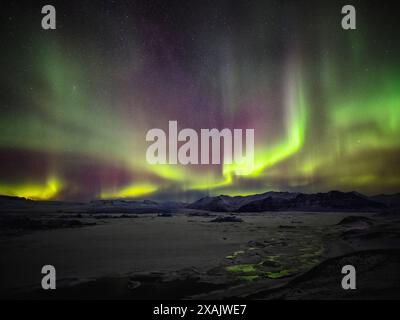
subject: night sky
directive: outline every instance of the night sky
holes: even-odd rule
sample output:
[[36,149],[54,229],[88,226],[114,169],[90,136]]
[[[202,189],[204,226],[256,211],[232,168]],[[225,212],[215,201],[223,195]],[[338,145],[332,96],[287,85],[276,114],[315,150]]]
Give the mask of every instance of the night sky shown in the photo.
[[[0,178],[0,194],[39,199],[82,199],[132,197],[174,199],[186,199],[204,194],[242,195],[270,191],[291,191],[314,192],[334,190],[354,190],[368,194],[400,192],[400,30],[399,13],[389,1],[195,1],[50,1],[25,4],[17,0],[1,4]],[[177,120],[179,128],[255,129],[255,167],[240,176],[235,166],[213,165],[149,165],[146,161],[146,132],[153,128],[168,129],[168,120]],[[352,3],[357,9],[357,31],[341,29],[341,6]],[[41,7],[46,4],[55,5],[57,12],[57,30],[47,31],[41,28]]]

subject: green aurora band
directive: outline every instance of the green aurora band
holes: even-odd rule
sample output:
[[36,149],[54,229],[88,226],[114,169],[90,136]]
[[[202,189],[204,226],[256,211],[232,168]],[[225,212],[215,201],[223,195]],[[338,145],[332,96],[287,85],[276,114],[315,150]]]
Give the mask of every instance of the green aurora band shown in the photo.
[[[4,154],[10,150],[20,150],[34,154],[44,154],[42,174],[31,174],[38,168],[21,167],[21,174],[2,173],[0,177],[0,194],[39,199],[78,198],[86,183],[78,177],[71,178],[75,168],[83,161],[89,165],[101,162],[91,198],[148,197],[172,190],[179,192],[198,191],[214,194],[242,195],[273,190],[292,190],[310,192],[338,189],[345,191],[354,190],[368,193],[395,192],[400,190],[400,174],[397,166],[400,154],[400,62],[393,58],[397,52],[374,49],[366,30],[345,33],[338,30],[332,39],[322,41],[333,32],[333,22],[328,19],[318,31],[302,25],[278,58],[253,39],[247,41],[246,35],[228,36],[224,32],[209,38],[209,48],[204,48],[204,38],[195,43],[207,61],[217,61],[218,69],[193,62],[189,68],[177,58],[171,57],[171,66],[158,68],[138,32],[129,34],[123,51],[102,52],[102,44],[94,40],[88,41],[86,53],[79,39],[44,34],[34,37],[29,51],[17,52],[15,48],[8,49],[17,59],[8,67],[23,71],[8,74],[6,90],[16,92],[4,98],[0,126],[0,148]],[[152,127],[165,128],[169,120],[177,119],[180,127],[209,128],[256,128],[255,164],[212,166],[148,165],[145,158],[146,147],[145,134]],[[312,49],[301,41],[308,31],[316,42]],[[260,33],[266,36],[265,43],[271,46],[272,30],[267,28]],[[115,168],[127,173],[123,180],[112,174]],[[123,58],[111,59],[118,52]],[[369,50],[373,52],[370,56],[361,54]],[[253,27],[258,27],[259,20],[255,19]],[[166,48],[165,55],[175,52]]]

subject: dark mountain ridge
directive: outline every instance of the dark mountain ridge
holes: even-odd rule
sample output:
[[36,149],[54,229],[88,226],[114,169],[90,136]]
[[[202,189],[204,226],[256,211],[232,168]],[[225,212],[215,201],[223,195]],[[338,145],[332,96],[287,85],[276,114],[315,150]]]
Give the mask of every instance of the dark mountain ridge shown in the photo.
[[356,192],[349,192],[331,191],[326,193],[305,194],[303,193],[277,192],[269,192],[262,194],[245,197],[231,197],[227,196],[207,197],[201,199],[189,205],[187,208],[221,212],[252,212],[275,211],[369,211],[377,211],[389,208],[387,204]]
[[348,192],[332,191],[325,193],[318,193],[310,194],[290,192],[271,192],[246,196],[233,196],[221,195],[213,197],[205,197],[189,204],[178,202],[162,202],[150,200],[117,199],[101,200],[94,200],[90,202],[39,201],[16,197],[0,196],[0,212],[70,212],[93,213],[170,213],[188,209],[201,210],[217,212],[253,212],[276,211],[337,211],[362,211],[383,212],[388,209],[397,211],[400,207],[400,194],[388,195],[367,196],[356,192]]

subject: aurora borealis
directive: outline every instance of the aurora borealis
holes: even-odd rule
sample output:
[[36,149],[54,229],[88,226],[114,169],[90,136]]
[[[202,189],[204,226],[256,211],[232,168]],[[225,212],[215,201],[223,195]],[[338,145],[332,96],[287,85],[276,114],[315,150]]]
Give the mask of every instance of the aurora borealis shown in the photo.
[[[20,196],[35,199],[79,199],[137,197],[185,198],[192,194],[217,194],[240,195],[274,190],[311,192],[335,190],[375,193],[400,192],[400,47],[398,36],[400,29],[396,11],[389,2],[351,1],[357,10],[357,29],[344,31],[340,26],[342,1],[142,1],[74,1],[49,1],[57,8],[57,31],[41,30],[40,23],[42,2],[27,5],[17,1],[7,4],[2,25],[3,41],[0,110],[0,194]],[[154,127],[166,129],[170,120],[178,121],[180,128],[255,129],[255,167],[250,169],[243,165],[149,165],[146,161],[146,132]]]

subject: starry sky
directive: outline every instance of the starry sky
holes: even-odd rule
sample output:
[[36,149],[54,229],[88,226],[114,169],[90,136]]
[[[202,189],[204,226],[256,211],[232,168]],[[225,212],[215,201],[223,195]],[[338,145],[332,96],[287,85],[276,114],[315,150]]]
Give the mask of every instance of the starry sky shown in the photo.
[[[321,192],[332,190],[354,190],[368,194],[400,192],[400,50],[398,13],[391,1],[350,1],[357,9],[357,29],[344,31],[341,27],[343,1],[208,1],[121,1],[54,0],[27,4],[21,1],[2,2],[1,36],[0,149],[0,194],[39,199],[87,200],[97,198],[143,198],[193,200],[205,194],[243,195],[269,191]],[[167,129],[169,120],[177,120],[179,128],[255,129],[255,165],[251,169],[233,165],[149,165],[146,160],[146,132],[153,128]],[[57,9],[57,30],[41,30],[41,6],[52,3]]]

